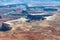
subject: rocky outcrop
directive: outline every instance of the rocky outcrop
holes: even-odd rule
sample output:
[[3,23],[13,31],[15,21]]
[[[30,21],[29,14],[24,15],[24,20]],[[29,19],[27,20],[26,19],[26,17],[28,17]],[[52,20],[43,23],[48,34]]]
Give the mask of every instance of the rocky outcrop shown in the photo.
[[11,28],[9,24],[2,23],[2,26],[0,30],[3,31],[7,31],[12,29],[12,26]]

